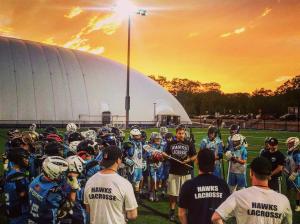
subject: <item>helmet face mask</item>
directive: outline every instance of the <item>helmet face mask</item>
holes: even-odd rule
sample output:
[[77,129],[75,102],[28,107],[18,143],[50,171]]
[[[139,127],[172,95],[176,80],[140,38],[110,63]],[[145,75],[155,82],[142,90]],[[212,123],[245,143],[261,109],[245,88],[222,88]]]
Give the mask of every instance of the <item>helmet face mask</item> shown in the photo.
[[68,172],[79,174],[81,174],[83,172],[84,168],[84,160],[80,157],[76,155],[72,156],[71,156],[66,159],[66,161],[67,161],[69,165],[68,170]]
[[240,148],[242,144],[242,136],[239,134],[234,134],[231,139],[233,146],[234,150],[236,150],[240,149]]
[[162,136],[164,136],[167,132],[168,134],[168,128],[164,126],[160,127],[160,130],[159,131]]
[[130,137],[134,140],[140,140],[141,138],[141,134],[142,134],[140,130],[136,128],[135,128],[131,130],[130,133]]

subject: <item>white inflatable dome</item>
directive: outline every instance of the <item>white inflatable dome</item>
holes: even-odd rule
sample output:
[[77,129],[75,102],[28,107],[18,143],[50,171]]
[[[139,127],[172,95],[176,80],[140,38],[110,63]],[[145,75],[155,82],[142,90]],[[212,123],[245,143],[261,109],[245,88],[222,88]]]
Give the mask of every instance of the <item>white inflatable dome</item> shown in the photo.
[[[109,113],[111,117],[123,120],[125,115],[126,71],[125,66],[108,59],[98,56],[74,50],[57,47],[29,41],[5,37],[0,37],[0,122],[19,121],[47,121],[51,122],[72,121],[100,121],[104,111]],[[131,100],[130,117],[130,122],[154,122],[154,114],[178,116],[181,122],[191,123],[190,119],[182,106],[172,95],[151,79],[136,71],[131,70],[130,91]]]

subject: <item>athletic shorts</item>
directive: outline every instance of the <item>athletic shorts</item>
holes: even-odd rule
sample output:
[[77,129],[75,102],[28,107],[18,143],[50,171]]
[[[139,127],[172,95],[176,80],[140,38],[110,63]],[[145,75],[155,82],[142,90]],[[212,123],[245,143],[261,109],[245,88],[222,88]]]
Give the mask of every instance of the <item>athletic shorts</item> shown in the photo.
[[163,172],[163,166],[157,167],[159,168],[155,168],[152,166],[150,166],[149,170],[150,176],[153,180],[154,179],[156,174],[156,181],[158,181],[162,180]]
[[241,174],[231,173],[230,171],[228,178],[228,185],[231,186],[236,186],[240,188],[246,187],[247,186],[246,181],[246,176],[245,174]]
[[168,185],[167,194],[173,196],[179,196],[180,189],[184,182],[191,179],[191,175],[190,174],[186,175],[181,175],[169,174],[168,183]]
[[135,168],[133,173],[133,177],[132,182],[135,183],[139,182],[141,181],[143,177],[142,172],[142,168]]

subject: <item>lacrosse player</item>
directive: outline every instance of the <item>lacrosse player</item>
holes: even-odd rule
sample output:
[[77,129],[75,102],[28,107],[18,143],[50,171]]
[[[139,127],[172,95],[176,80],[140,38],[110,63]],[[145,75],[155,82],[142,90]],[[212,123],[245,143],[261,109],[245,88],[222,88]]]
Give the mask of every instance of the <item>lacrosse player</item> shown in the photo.
[[296,204],[295,211],[298,212],[300,211],[300,194],[299,190],[300,186],[300,154],[299,145],[300,143],[299,138],[295,137],[289,137],[286,141],[288,151],[285,168],[284,170],[285,172],[288,176],[286,180],[287,186],[287,190],[289,194],[292,189],[296,188],[297,191],[296,196]]
[[225,154],[226,158],[229,162],[228,173],[227,181],[230,188],[231,192],[242,189],[246,187],[246,168],[247,154],[247,150],[244,144],[243,143],[243,138],[240,134],[236,134],[231,137],[231,141],[230,144],[232,145],[232,149],[227,151]]
[[221,160],[223,156],[223,147],[221,139],[218,136],[218,129],[215,127],[214,126],[210,126],[208,129],[207,137],[206,137],[201,141],[200,146],[200,150],[205,149],[209,149],[213,151],[215,156],[215,168],[213,174],[218,177],[221,178]]

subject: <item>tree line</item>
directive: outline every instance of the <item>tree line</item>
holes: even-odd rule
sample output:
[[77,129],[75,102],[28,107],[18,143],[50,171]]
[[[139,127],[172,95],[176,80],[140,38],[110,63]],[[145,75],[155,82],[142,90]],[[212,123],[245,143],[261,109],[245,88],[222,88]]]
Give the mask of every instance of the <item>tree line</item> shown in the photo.
[[199,81],[195,81],[187,79],[183,79],[175,78],[171,80],[167,80],[165,76],[158,76],[150,75],[149,77],[154,80],[174,95],[183,106],[189,115],[191,116],[203,114],[213,114],[216,112],[223,114],[247,114],[251,113],[256,114],[260,113],[263,114],[273,115],[277,117],[287,113],[288,107],[300,107],[300,74],[280,85],[275,91],[263,88],[257,89],[251,93],[223,93],[221,90],[221,85],[215,82],[207,83],[202,83]]

